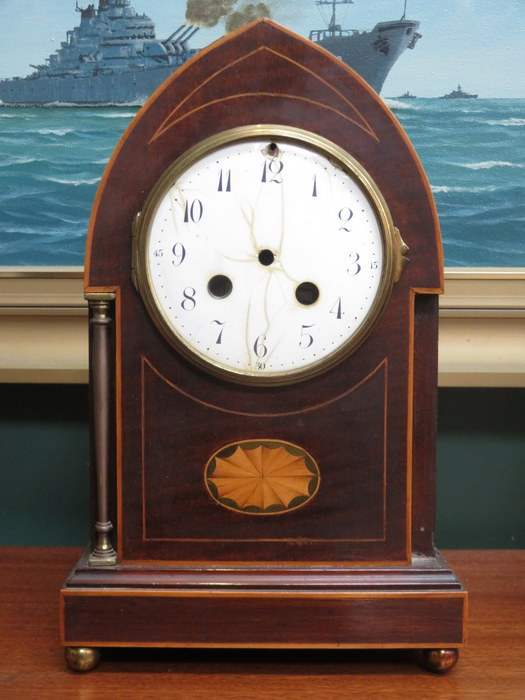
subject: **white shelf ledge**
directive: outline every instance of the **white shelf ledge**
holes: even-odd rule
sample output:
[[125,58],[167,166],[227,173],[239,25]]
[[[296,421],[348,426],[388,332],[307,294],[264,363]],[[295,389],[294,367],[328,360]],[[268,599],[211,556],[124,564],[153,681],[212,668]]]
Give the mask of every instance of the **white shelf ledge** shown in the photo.
[[[445,273],[445,294],[440,298],[439,386],[525,387],[525,268],[448,268]],[[82,268],[0,268],[0,383],[86,383],[88,379],[88,346],[87,305],[83,297]]]

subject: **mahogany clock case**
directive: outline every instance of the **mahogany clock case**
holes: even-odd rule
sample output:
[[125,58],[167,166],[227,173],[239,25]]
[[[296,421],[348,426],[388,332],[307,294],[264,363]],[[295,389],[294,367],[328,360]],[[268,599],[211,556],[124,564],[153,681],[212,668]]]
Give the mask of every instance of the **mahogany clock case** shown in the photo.
[[[102,540],[112,553],[94,566],[88,551],[62,589],[62,641],[69,646],[436,646],[459,648],[465,638],[466,592],[433,545],[437,375],[437,296],[442,289],[443,264],[437,217],[425,174],[405,134],[385,105],[362,79],[327,52],[265,19],[229,36],[199,53],[154,94],[127,129],[106,170],[93,208],[86,260],[85,287],[92,311],[91,380],[93,388],[94,520],[93,551]],[[132,225],[153,186],[176,159],[203,140],[227,129],[260,124],[275,124],[314,132],[350,153],[372,177],[387,203],[394,223],[408,247],[408,261],[377,324],[360,347],[324,373],[286,386],[255,386],[229,382],[205,371],[175,351],[155,326],[134,283],[132,265]],[[205,467],[221,448],[246,441],[294,444],[313,457],[320,473],[317,493],[302,506],[285,512],[250,514],[222,507],[205,486]]]

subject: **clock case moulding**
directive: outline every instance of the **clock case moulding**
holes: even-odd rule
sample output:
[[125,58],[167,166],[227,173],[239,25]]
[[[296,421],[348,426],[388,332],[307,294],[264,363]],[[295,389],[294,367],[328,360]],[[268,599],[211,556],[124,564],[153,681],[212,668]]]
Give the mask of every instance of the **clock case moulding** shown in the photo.
[[[92,668],[98,647],[412,647],[434,650],[434,670],[452,664],[465,640],[466,591],[434,547],[437,374],[437,300],[443,284],[443,265],[438,220],[428,182],[410,142],[388,108],[358,75],[323,49],[267,20],[258,21],[211,45],[185,64],[149,99],[123,135],[104,173],[92,211],[86,256],[85,289],[90,308],[90,380],[92,401],[93,541],[61,589],[61,634],[72,668]],[[132,224],[156,182],[173,161],[203,140],[228,129],[257,124],[275,124],[314,132],[350,153],[374,179],[409,250],[408,261],[376,326],[358,349],[322,374],[285,386],[249,386],[215,377],[177,353],[156,328],[132,280]],[[320,487],[306,504],[289,512],[264,516],[235,512],[216,503],[204,485],[204,471],[211,457],[226,445],[245,440],[286,441],[309,453],[320,467]],[[450,647],[453,661],[442,661]]]

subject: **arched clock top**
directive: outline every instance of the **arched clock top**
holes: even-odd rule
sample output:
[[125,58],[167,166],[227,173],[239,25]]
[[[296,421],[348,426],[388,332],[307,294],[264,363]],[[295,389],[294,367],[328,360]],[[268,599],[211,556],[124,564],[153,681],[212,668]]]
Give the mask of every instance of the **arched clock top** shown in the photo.
[[87,290],[130,287],[131,283],[131,230],[136,214],[142,211],[148,194],[167,169],[186,152],[205,139],[235,127],[260,124],[274,124],[316,132],[320,137],[329,139],[356,159],[371,176],[388,203],[394,224],[410,249],[410,264],[403,275],[402,287],[439,292],[442,287],[442,255],[438,221],[429,185],[417,156],[398,122],[384,103],[358,75],[331,54],[299,36],[266,19],[257,21],[204,49],[178,71],[151,97],[128,127],[107,167],[98,190],[89,227],[85,279]]

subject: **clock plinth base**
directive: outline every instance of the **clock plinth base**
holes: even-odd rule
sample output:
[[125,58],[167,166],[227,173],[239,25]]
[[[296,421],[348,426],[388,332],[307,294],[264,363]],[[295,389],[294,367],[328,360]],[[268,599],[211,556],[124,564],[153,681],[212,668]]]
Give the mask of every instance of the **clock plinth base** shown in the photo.
[[189,565],[90,567],[86,554],[66,582],[61,593],[63,644],[69,647],[197,647],[268,648],[418,648],[426,650],[427,667],[439,672],[445,671],[442,650],[447,652],[463,645],[466,611],[466,591],[440,556],[416,558],[411,565],[338,566],[323,564],[224,565],[214,564]]

